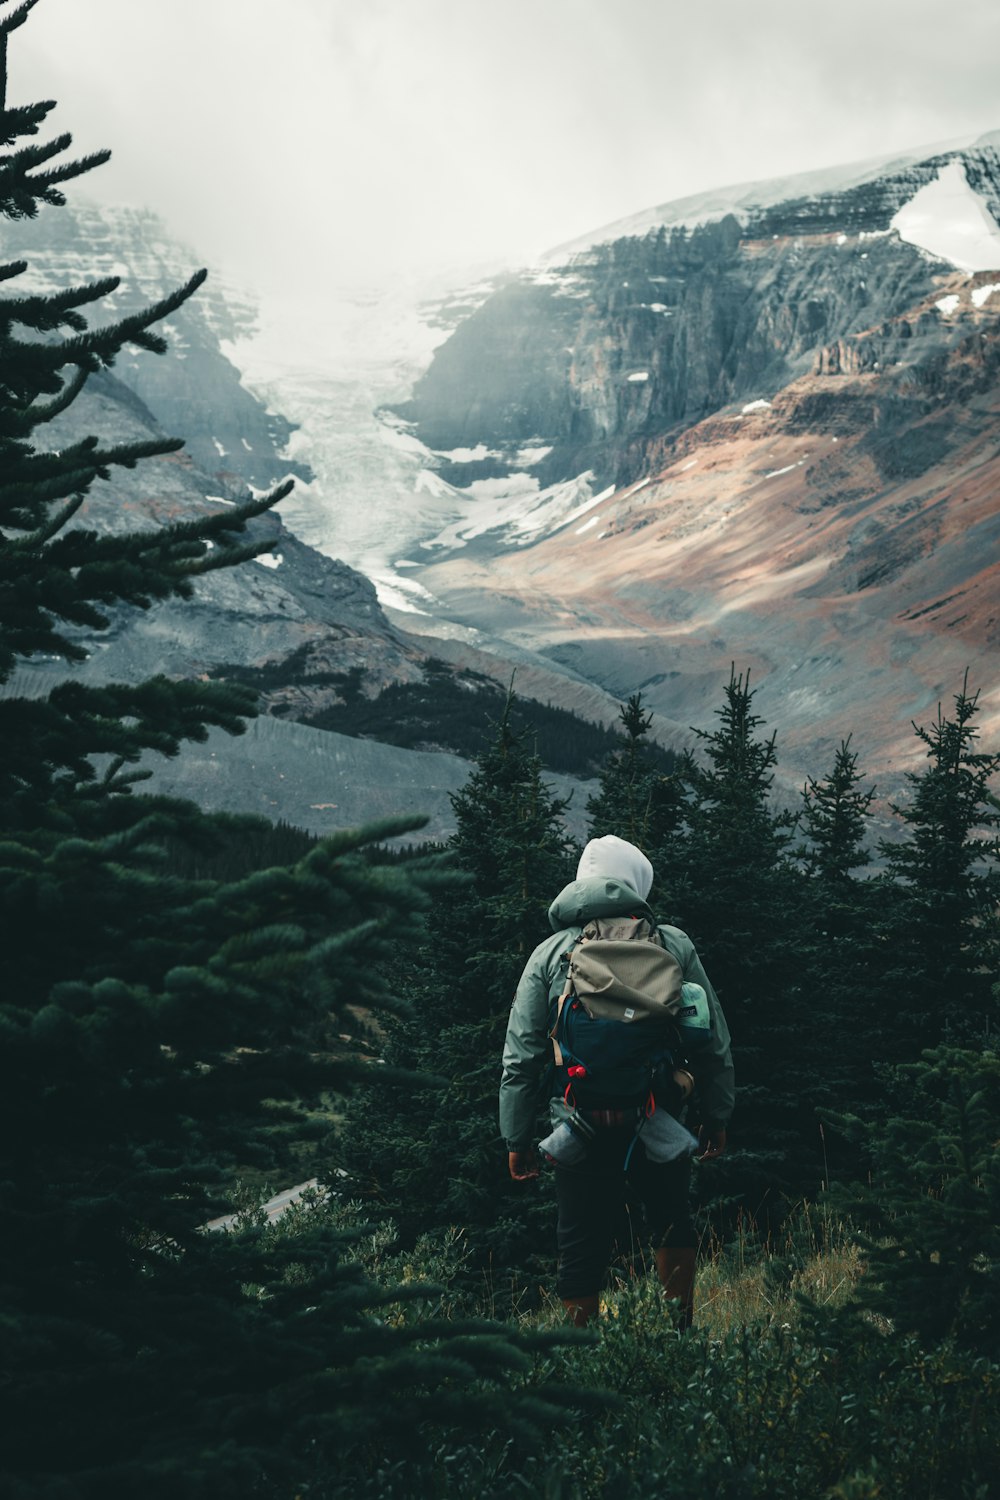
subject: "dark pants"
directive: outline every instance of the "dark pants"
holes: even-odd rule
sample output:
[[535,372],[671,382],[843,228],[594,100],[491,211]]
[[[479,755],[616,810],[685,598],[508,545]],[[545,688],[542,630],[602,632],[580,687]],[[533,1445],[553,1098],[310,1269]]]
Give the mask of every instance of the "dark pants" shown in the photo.
[[616,1242],[621,1236],[622,1225],[634,1224],[636,1211],[641,1206],[653,1248],[694,1248],[697,1242],[689,1206],[690,1158],[686,1156],[669,1163],[648,1162],[640,1140],[633,1149],[626,1174],[624,1164],[633,1136],[632,1126],[600,1128],[585,1160],[573,1168],[556,1167],[558,1268],[557,1293],[562,1298],[591,1295],[601,1291]]

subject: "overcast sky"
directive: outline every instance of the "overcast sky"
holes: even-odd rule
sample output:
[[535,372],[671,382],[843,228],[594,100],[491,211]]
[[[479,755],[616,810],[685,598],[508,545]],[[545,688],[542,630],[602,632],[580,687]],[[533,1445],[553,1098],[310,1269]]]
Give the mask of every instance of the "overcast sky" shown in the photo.
[[840,163],[1000,128],[1000,3],[982,0],[942,8],[939,0],[840,0],[830,5],[788,0],[402,0],[43,0],[11,43],[9,99],[57,98],[56,122],[81,150],[110,145],[114,160],[86,182],[95,196],[154,207],[198,254],[267,290],[278,282],[304,289],[320,277],[344,283],[529,256],[641,208],[721,185]]

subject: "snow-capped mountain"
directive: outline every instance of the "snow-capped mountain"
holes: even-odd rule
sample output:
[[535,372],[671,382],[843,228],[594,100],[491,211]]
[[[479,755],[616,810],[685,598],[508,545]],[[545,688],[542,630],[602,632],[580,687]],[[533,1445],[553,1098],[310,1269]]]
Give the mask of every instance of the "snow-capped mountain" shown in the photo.
[[562,265],[573,256],[596,245],[618,239],[640,237],[663,226],[691,228],[733,215],[742,223],[751,224],[764,209],[792,204],[821,203],[880,180],[906,181],[909,173],[913,180],[926,181],[932,163],[955,159],[961,153],[1000,148],[1000,130],[973,137],[964,138],[797,174],[732,185],[670,201],[593,230],[552,250],[545,258],[547,264]]
[[1000,340],[1000,155],[992,135],[971,145],[668,205],[587,238],[586,245],[507,281],[443,343],[397,416],[423,448],[428,482],[446,495],[457,516],[406,554],[412,582],[435,600],[423,607],[535,651],[621,698],[641,687],[651,707],[679,726],[709,724],[732,660],[752,668],[762,710],[777,730],[792,777],[822,774],[841,736],[851,733],[870,770],[889,786],[920,751],[911,729],[960,689],[965,667],[984,698],[983,732],[1000,739],[1000,559]]
[[592,471],[599,488],[644,477],[646,447],[728,405],[771,396],[791,379],[809,372],[823,348],[908,312],[934,293],[941,272],[994,270],[1000,262],[1000,159],[995,148],[983,146],[923,162],[823,196],[809,195],[774,204],[764,192],[759,206],[691,227],[660,225],[637,237],[619,236],[591,246],[562,265],[527,272],[501,288],[441,347],[402,413],[434,455],[441,478],[477,499],[476,482],[503,477],[523,495]]

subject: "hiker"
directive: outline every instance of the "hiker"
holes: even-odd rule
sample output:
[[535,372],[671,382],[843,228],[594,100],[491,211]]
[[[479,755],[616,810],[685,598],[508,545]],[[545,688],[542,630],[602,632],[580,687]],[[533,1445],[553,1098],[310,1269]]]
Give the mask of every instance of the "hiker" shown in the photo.
[[[552,1121],[572,1142],[573,1164],[554,1158],[558,1215],[558,1292],[574,1324],[584,1327],[597,1313],[617,1224],[624,1217],[626,1196],[641,1200],[653,1238],[658,1275],[666,1296],[680,1301],[679,1326],[691,1326],[697,1243],[689,1207],[690,1154],[705,1162],[719,1156],[726,1146],[726,1128],[734,1103],[734,1080],[727,1023],[690,938],[675,926],[656,927],[660,943],[680,966],[679,973],[705,1005],[707,1041],[688,1069],[664,1065],[654,1077],[651,1099],[644,1091],[629,1098],[588,1099],[589,1108],[572,1108],[574,1074],[585,1074],[588,1069],[568,1067],[557,1043],[551,1098]],[[500,1130],[507,1146],[510,1176],[519,1182],[539,1176],[540,1164],[534,1141],[539,1092],[553,1059],[555,1016],[566,987],[571,955],[580,953],[584,926],[599,918],[644,918],[656,924],[646,900],[652,885],[653,868],[641,849],[611,834],[587,843],[574,880],[561,891],[548,910],[554,936],[538,945],[528,960],[514,997],[506,1037],[500,1093]],[[673,1160],[653,1160],[653,1148],[643,1144],[644,1128],[658,1119],[685,1142],[673,1148]],[[698,1134],[695,1138],[678,1124],[693,1084]]]

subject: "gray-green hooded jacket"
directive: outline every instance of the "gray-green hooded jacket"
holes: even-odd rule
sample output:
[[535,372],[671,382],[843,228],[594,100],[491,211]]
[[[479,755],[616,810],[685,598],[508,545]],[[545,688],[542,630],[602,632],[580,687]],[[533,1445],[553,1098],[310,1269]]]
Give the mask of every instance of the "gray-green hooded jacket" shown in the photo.
[[[549,920],[555,935],[539,945],[528,960],[515,994],[506,1035],[500,1091],[500,1130],[509,1150],[526,1150],[533,1144],[540,1090],[551,1055],[548,1029],[551,1006],[565,988],[566,965],[561,960],[578,938],[587,922],[598,917],[643,916],[655,922],[652,911],[630,886],[614,878],[590,878],[572,882],[564,888],[549,907]],[[702,1110],[701,1124],[717,1130],[727,1126],[734,1106],[734,1076],[728,1027],[716,995],[689,937],[677,927],[662,925],[657,928],[665,945],[682,966],[683,978],[704,986],[713,1018],[712,1044],[698,1056],[697,1080]]]

